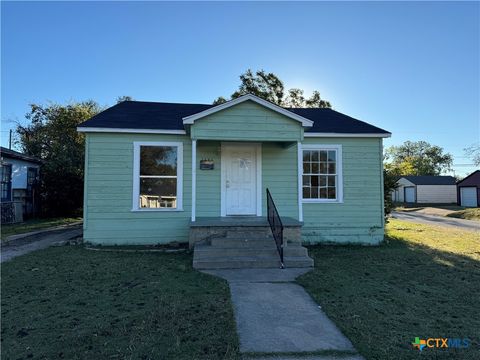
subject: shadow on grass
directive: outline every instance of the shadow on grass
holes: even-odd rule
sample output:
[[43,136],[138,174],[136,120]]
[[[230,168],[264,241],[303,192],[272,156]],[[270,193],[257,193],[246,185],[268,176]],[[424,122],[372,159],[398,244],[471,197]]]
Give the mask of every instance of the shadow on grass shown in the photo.
[[[309,248],[309,253],[315,260],[315,270],[297,279],[322,307],[328,315],[352,341],[357,349],[368,359],[410,359],[420,357],[424,358],[467,359],[478,358],[479,349],[480,320],[479,316],[480,262],[472,257],[480,255],[480,247],[477,253],[470,256],[440,250],[410,242],[400,237],[387,239],[385,243],[377,247],[349,246],[338,247],[318,246]],[[420,354],[410,345],[415,337],[425,338],[434,337],[468,338],[473,342],[468,349],[426,349]]]
[[192,270],[192,254],[132,253],[88,251],[78,246],[55,247],[25,255],[2,265],[2,328],[1,333],[2,359],[170,359],[238,359],[238,342],[228,285],[225,281]]

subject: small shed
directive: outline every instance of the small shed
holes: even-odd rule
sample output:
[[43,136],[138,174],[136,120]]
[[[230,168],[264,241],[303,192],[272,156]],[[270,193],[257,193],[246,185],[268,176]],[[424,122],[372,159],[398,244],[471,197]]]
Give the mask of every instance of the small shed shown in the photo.
[[451,176],[403,176],[398,179],[397,182],[398,187],[392,192],[392,200],[396,202],[411,203],[457,203],[457,192],[456,179]]
[[479,207],[480,203],[480,170],[476,170],[465,178],[457,183],[457,200],[459,205],[467,207]]

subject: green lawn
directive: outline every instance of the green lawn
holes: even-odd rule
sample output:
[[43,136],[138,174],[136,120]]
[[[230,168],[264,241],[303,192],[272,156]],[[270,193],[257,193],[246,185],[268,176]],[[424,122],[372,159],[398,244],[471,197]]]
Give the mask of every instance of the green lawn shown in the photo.
[[[383,245],[376,247],[354,246],[318,246],[310,248],[309,253],[315,260],[315,270],[301,277],[299,281],[323,308],[329,316],[352,341],[357,349],[368,359],[414,359],[418,358],[465,359],[478,359],[480,327],[479,307],[480,271],[480,236],[475,233],[417,224],[392,219],[386,228],[389,238]],[[458,350],[453,349],[443,350],[426,349],[420,354],[410,346],[415,337],[425,338],[434,337],[466,337],[474,341],[470,348]]]
[[447,215],[447,216],[451,217],[464,219],[471,220],[480,221],[480,208],[466,208],[466,209],[454,212]]
[[2,264],[2,328],[1,332],[2,358],[7,359],[224,359],[238,359],[238,343],[228,285],[222,280],[194,271],[191,266],[192,258],[190,254],[132,253],[89,251],[78,246],[51,247]]
[[51,218],[47,219],[34,219],[19,223],[8,225],[1,225],[1,239],[5,240],[6,237],[13,235],[30,232],[56,226],[71,224],[72,223],[82,221],[82,218]]

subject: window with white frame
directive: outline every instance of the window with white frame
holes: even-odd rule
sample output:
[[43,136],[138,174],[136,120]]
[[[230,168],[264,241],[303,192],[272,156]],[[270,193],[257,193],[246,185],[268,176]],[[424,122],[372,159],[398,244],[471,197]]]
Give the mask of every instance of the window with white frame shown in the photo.
[[144,143],[134,143],[134,170],[135,174],[134,183],[134,210],[178,210],[182,209],[182,184],[183,162],[183,148],[182,143],[168,143],[146,142]]
[[303,146],[303,155],[302,192],[304,201],[321,202],[337,202],[342,201],[341,155],[341,147],[337,145],[319,146]]

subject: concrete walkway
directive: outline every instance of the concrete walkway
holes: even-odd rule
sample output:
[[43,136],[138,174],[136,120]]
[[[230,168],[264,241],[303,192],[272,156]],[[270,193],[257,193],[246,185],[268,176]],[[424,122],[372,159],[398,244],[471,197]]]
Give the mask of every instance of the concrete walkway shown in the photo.
[[[350,355],[356,351],[351,342],[347,339],[300,285],[293,283],[296,277],[311,270],[309,269],[230,269],[226,270],[207,270],[203,272],[226,279],[229,283],[235,314],[240,343],[240,352],[245,353],[278,353],[278,356],[261,357],[261,359],[334,359],[333,355],[325,356],[318,355],[313,356],[311,352],[335,351],[342,355],[341,359],[357,360],[363,358],[358,355]],[[297,357],[291,355],[291,353],[299,353]],[[300,353],[306,353],[304,358]]]
[[31,235],[20,237],[10,241],[6,244],[2,244],[0,262],[8,261],[18,256],[24,255],[30,252],[46,248],[55,244],[62,243],[68,240],[78,237],[82,235],[82,225],[78,225],[62,229],[50,231],[44,231]]
[[430,225],[443,226],[463,230],[480,232],[480,222],[471,220],[459,219],[441,216],[429,215],[420,213],[410,212],[402,212],[394,211],[390,214],[393,218],[403,220],[424,224]]

